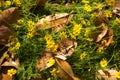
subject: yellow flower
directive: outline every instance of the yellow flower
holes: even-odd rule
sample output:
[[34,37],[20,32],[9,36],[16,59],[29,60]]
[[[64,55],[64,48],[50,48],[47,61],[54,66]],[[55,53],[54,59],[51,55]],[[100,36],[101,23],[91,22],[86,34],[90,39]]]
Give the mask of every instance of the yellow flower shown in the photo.
[[17,30],[21,27],[17,25],[16,25],[15,28],[15,30]]
[[112,15],[111,11],[107,10],[106,9],[105,14],[107,17],[112,17]]
[[86,3],[85,4],[90,2],[87,0],[82,0],[82,3]]
[[27,38],[29,38],[29,39],[33,37],[33,33],[32,32],[28,32],[30,33],[27,33]]
[[77,38],[75,37],[79,35],[82,28],[80,27],[82,26],[76,23],[73,23],[74,27],[73,25],[73,29],[71,33],[70,34],[70,35],[72,39],[76,39]]
[[117,72],[116,73],[116,78],[120,78],[120,71],[119,71]]
[[84,18],[80,18],[81,23],[84,25],[86,25],[87,24]]
[[87,52],[83,52],[80,56],[80,60],[83,60],[87,54],[85,53]]
[[11,5],[11,1],[5,1],[4,5],[6,6],[4,7],[7,7]]
[[76,39],[76,36],[74,34],[70,33],[70,36],[72,39]]
[[86,38],[86,40],[91,42],[93,39],[91,38]]
[[115,20],[119,25],[120,23],[120,18],[116,18]]
[[102,10],[102,9],[104,6],[104,4],[102,3],[94,3],[96,9]]
[[24,20],[21,19],[17,20],[18,25],[19,24],[22,24],[24,22],[22,21]]
[[20,45],[20,42],[17,42],[15,46],[16,49],[19,49]]
[[81,26],[79,24],[75,24],[73,28],[73,30],[72,30],[74,35],[77,36],[79,35],[81,30]]
[[55,52],[58,47],[53,40],[50,41],[46,41],[47,45],[46,46],[49,50],[54,52],[54,50]]
[[20,0],[14,0],[15,5],[16,5],[18,8],[21,4]]
[[7,75],[12,76],[16,74],[16,69],[12,69],[14,68],[7,70]]
[[28,26],[34,26],[36,24],[34,22],[30,20],[31,21],[26,22],[28,23]]
[[50,67],[54,65],[55,63],[55,59],[51,58],[47,64],[47,67]]
[[100,47],[99,46],[96,52],[98,52],[98,53],[102,51],[103,49]]
[[87,29],[86,30],[84,34],[85,37],[87,37],[90,31],[91,30]]
[[50,40],[48,41],[52,40],[52,36],[48,34],[46,35],[45,36],[45,40],[47,41]]
[[34,26],[30,26],[26,29],[28,29],[28,32],[34,32],[35,28]]
[[106,4],[110,6],[113,6],[115,1],[116,0],[105,0]]
[[65,32],[61,32],[60,35],[61,39],[63,39],[67,38],[67,36]]
[[101,43],[102,45],[107,43],[107,40],[102,40]]
[[106,59],[102,59],[100,62],[101,67],[106,67],[108,63]]
[[86,12],[91,12],[92,10],[90,5],[86,4],[84,6],[84,10],[88,11]]
[[90,21],[87,21],[87,25],[91,26],[89,25],[91,25]]
[[57,77],[57,74],[60,72],[55,68],[53,68],[50,72],[52,76]]

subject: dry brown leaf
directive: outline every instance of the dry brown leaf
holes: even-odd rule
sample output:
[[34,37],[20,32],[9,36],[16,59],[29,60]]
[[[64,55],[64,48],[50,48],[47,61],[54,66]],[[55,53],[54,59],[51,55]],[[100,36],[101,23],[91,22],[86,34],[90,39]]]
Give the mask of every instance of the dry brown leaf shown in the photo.
[[120,17],[120,0],[115,0],[115,1],[112,12],[114,16],[115,15],[116,17]]
[[108,26],[106,25],[104,26],[96,27],[93,32],[91,36],[92,40],[96,42],[100,42],[105,35],[107,34],[108,30]]
[[2,79],[0,79],[1,80],[13,80],[12,76],[10,76],[6,74],[2,74]]
[[59,58],[64,60],[68,58],[67,57],[71,56],[72,55],[74,51],[77,46],[77,42],[75,40],[69,39],[62,39],[64,40],[60,40],[58,43],[58,48],[56,52],[54,53],[55,57]]
[[56,59],[56,66],[57,66],[59,71],[58,76],[63,80],[81,80],[79,78],[75,77],[71,67],[68,62],[67,62],[64,60],[57,58]]
[[37,60],[36,69],[39,71],[41,71],[47,68],[47,64],[52,57],[53,57],[51,53],[52,52],[49,52],[45,51],[41,57]]
[[60,13],[58,14],[50,15],[45,17],[45,18],[40,19],[36,24],[36,26],[43,30],[46,29],[52,28],[56,31],[54,32],[57,32],[66,26],[64,25],[67,24],[71,19],[73,15],[72,14],[64,13]]
[[0,14],[0,46],[1,44],[4,45],[7,41],[8,37],[11,35],[11,31],[13,28],[12,29],[11,24],[16,23],[14,22],[18,22],[16,21],[20,18],[19,13],[17,8],[13,7],[10,8],[5,10],[1,13]]
[[3,53],[1,57],[0,55],[0,67],[1,65],[6,58],[5,54],[6,55],[8,55],[8,51],[7,51]]
[[112,68],[110,71],[110,69],[107,69],[103,70],[98,70],[96,74],[98,78],[98,80],[120,80],[120,79],[117,79],[116,77],[116,73],[117,71],[116,70],[112,70]]
[[18,22],[16,21],[20,18],[19,13],[17,8],[13,7],[10,8],[5,10],[0,14],[0,25],[4,25],[8,27],[12,24]]
[[[109,29],[107,33],[104,37],[103,40],[107,41],[104,43],[99,45],[99,49],[102,50],[106,49],[111,43],[113,39],[113,30],[111,29]],[[102,41],[100,42],[102,43]]]
[[4,25],[0,25],[0,45],[3,45],[7,43],[7,40],[11,34],[11,30],[7,27]]
[[19,60],[18,58],[14,60],[13,60],[10,58],[9,60],[4,62],[1,66],[4,67],[10,67],[8,66],[13,67],[17,69],[18,69],[19,65],[20,65]]
[[109,26],[109,21],[105,14],[103,14],[105,13],[99,10],[94,11],[96,12],[96,14],[93,19],[94,21],[95,26],[99,26],[103,23],[104,23]]

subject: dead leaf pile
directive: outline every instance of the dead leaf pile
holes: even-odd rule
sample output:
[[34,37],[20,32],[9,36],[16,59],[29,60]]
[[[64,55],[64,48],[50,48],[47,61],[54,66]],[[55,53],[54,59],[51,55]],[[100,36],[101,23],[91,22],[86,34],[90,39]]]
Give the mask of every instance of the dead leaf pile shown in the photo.
[[1,70],[0,75],[1,76],[0,79],[3,80],[13,80],[14,76],[9,76],[7,73],[8,70],[14,68],[14,69],[18,69],[19,65],[19,59],[15,57],[15,55],[9,53],[8,51],[8,47],[5,46],[5,43],[6,45],[8,39],[11,34],[12,36],[12,33],[13,29],[11,24],[16,23],[19,18],[20,18],[19,13],[17,8],[13,7],[10,8],[5,10],[1,13],[0,14],[0,50],[1,48],[0,55],[0,72]]
[[59,46],[58,47],[57,51],[53,52],[49,51],[46,49],[46,50],[43,54],[38,60],[36,65],[36,69],[39,71],[45,70],[47,67],[48,69],[47,64],[48,62],[49,64],[49,60],[52,58],[56,59],[55,60],[55,64],[57,65],[54,65],[58,68],[59,72],[58,76],[63,80],[79,80],[79,78],[75,77],[71,68],[69,64],[70,63],[66,63],[68,62],[64,60],[68,59],[66,58],[72,55],[74,51],[77,46],[77,42],[73,40],[69,39],[63,39],[65,40],[60,40],[58,43]]
[[110,27],[108,18],[106,17],[102,11],[98,11],[98,15],[96,15],[96,17],[94,19],[95,26],[97,26],[93,31],[92,35],[91,36],[92,40],[97,43],[98,43],[98,48],[99,50],[103,50],[107,48],[111,43],[113,39],[113,31]]
[[58,14],[50,15],[45,17],[45,18],[40,19],[36,24],[37,27],[43,30],[52,28],[55,32],[57,32],[64,28],[66,24],[70,21],[73,15],[72,14],[64,13],[60,13]]
[[71,67],[67,61],[57,58],[56,59],[56,65],[59,71],[58,76],[63,80],[81,80],[79,78],[75,77]]
[[13,69],[17,70],[20,64],[19,61],[19,59],[14,56],[16,55],[10,54],[7,50],[2,56],[0,59],[0,71],[1,71],[0,75],[2,80],[13,80],[14,79],[14,75],[11,76],[7,74],[8,72],[7,71],[11,69]]

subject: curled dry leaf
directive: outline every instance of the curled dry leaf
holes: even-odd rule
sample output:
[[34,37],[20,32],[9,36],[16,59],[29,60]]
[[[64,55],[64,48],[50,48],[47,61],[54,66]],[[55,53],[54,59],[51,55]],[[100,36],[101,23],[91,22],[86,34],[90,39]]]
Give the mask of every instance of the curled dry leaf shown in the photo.
[[10,27],[11,24],[16,23],[19,18],[20,18],[19,13],[17,8],[13,7],[10,8],[5,10],[0,14],[0,25],[4,25],[8,27]]
[[115,1],[112,12],[114,16],[115,15],[116,17],[120,17],[120,0],[115,0]]
[[94,21],[95,26],[99,26],[103,23],[104,23],[109,26],[109,21],[107,17],[106,16],[103,11],[98,10],[94,11],[96,12],[96,14],[93,19]]
[[0,67],[1,65],[6,58],[6,55],[8,55],[8,51],[5,51],[0,57]]
[[91,38],[94,40],[92,41],[99,42],[100,42],[107,33],[108,31],[108,26],[105,24],[102,25],[104,26],[97,27],[95,28],[91,36]]
[[0,66],[4,68],[5,67],[12,67],[18,69],[19,65],[20,67],[19,59],[17,58],[11,59],[13,58],[9,58],[8,61],[6,61]]
[[65,23],[66,25],[71,19],[73,15],[72,14],[64,13],[60,13],[58,14],[50,15],[45,17],[45,18],[40,19],[36,24],[36,26],[43,30],[46,29],[54,28],[52,29],[56,32],[57,32],[65,27]]
[[77,46],[77,42],[75,40],[69,39],[62,39],[64,40],[60,40],[58,43],[58,48],[56,52],[54,53],[55,57],[59,58],[64,60],[68,58],[67,57],[71,56],[72,55],[74,51]]
[[79,78],[75,77],[71,67],[68,62],[67,62],[64,60],[57,58],[56,59],[56,65],[59,71],[58,76],[63,80],[81,80]]
[[98,78],[98,80],[120,80],[120,79],[117,79],[116,77],[116,73],[117,71],[113,69],[114,70],[110,69],[112,70],[108,69],[104,69],[106,70],[98,70],[96,74]]
[[[113,39],[113,30],[111,29],[109,29],[107,33],[104,37],[102,41],[101,42],[100,46],[99,44],[99,49],[102,50],[106,49],[111,43]],[[107,41],[102,43],[103,40],[104,40]]]
[[0,46],[1,44],[4,45],[7,41],[8,37],[11,35],[11,31],[12,29],[11,24],[15,23],[20,17],[19,14],[18,9],[14,7],[12,7],[10,8],[5,10],[1,13],[0,14]]
[[53,57],[51,52],[49,52],[45,51],[41,57],[37,60],[36,69],[39,71],[41,71],[47,68],[48,68],[47,65],[47,64],[52,57]]

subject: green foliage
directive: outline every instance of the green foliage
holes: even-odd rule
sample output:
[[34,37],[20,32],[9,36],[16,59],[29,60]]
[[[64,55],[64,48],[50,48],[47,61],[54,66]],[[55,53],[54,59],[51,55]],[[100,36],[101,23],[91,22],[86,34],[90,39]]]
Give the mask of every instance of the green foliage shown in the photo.
[[[60,3],[59,5],[55,6],[52,6],[52,4],[47,2],[44,7],[34,10],[30,11],[31,7],[31,6],[35,4],[35,0],[20,0],[21,3],[20,8],[21,9],[20,12],[22,17],[23,23],[19,24],[17,23],[12,26],[15,28],[18,26],[20,27],[16,30],[15,31],[15,36],[18,40],[20,43],[20,48],[15,53],[20,60],[20,67],[17,72],[15,80],[28,80],[32,77],[33,78],[37,77],[40,75],[41,75],[46,79],[51,78],[51,80],[59,80],[59,78],[55,78],[48,72],[53,68],[49,68],[41,72],[37,72],[35,68],[37,59],[40,57],[45,49],[46,45],[46,42],[44,38],[45,35],[51,33],[49,32],[53,32],[51,34],[56,42],[60,39],[59,34],[63,31],[65,31],[69,36],[70,31],[73,27],[74,26],[71,21],[61,32],[55,33],[53,31],[49,30],[41,30],[37,29],[37,35],[33,35],[33,37],[31,38],[27,38],[28,28],[28,23],[27,23],[29,20],[35,22],[35,24],[38,20],[46,15],[52,14],[65,12],[69,13],[73,12],[75,13],[72,19],[75,23],[82,25],[82,29],[81,32],[78,37],[77,35],[76,41],[78,42],[78,45],[75,51],[72,56],[67,59],[67,60],[70,64],[76,76],[80,77],[81,79],[82,80],[96,80],[96,71],[100,69],[104,69],[100,66],[100,62],[103,58],[107,59],[108,63],[107,67],[105,68],[116,68],[118,71],[120,67],[119,65],[120,63],[120,38],[120,25],[117,24],[114,17],[110,17],[109,19],[110,23],[110,28],[112,28],[114,32],[114,36],[113,39],[115,43],[114,45],[110,45],[107,49],[100,52],[97,52],[97,45],[95,42],[87,41],[86,38],[90,38],[84,36],[86,29],[89,29],[90,31],[89,35],[90,35],[93,29],[95,28],[92,16],[93,13],[92,12],[93,10],[94,11],[96,6],[93,3],[92,5],[93,2],[100,3],[107,3],[103,0],[89,0],[89,5],[90,5],[92,10],[91,12],[87,12],[88,11],[84,10],[84,3],[81,2],[81,0],[77,0],[77,2],[69,5],[70,6],[66,6],[62,4],[61,3],[65,3],[65,0],[60,0],[62,1],[56,0],[56,2]],[[91,25],[85,25],[81,22],[80,18],[84,18],[84,19],[87,23],[89,20],[90,24]],[[81,61],[80,56],[84,51],[86,54],[86,55]],[[103,11],[109,10],[110,12],[112,8],[111,6],[108,6],[108,8],[103,8]],[[14,2],[15,1],[11,0],[12,4],[11,6],[8,7],[14,6]],[[7,9],[3,7],[2,6],[1,10]]]

